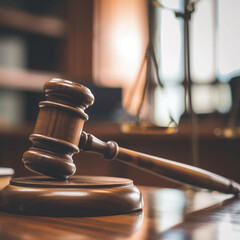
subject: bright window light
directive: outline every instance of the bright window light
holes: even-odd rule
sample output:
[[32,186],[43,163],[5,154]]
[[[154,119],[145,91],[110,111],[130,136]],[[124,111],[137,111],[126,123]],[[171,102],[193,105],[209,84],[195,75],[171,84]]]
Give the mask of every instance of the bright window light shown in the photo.
[[233,77],[240,74],[240,59],[239,55],[240,51],[240,26],[239,28],[240,20],[240,16],[239,12],[240,6],[240,0],[232,0],[228,1],[222,0],[218,0],[218,37],[217,35],[218,43],[218,63],[219,79],[224,82],[228,81]]
[[[200,114],[210,113],[216,111],[223,113],[229,111],[231,104],[230,86],[212,83],[218,78],[221,82],[228,82],[232,77],[240,74],[240,59],[239,55],[240,49],[240,16],[239,12],[240,6],[240,0],[202,0],[196,1],[195,10],[190,21],[190,57],[191,75],[194,85],[192,91],[194,111]],[[144,73],[141,77],[142,83],[134,85],[140,70],[141,64],[144,58],[148,42],[148,24],[147,9],[149,1],[143,0],[94,0],[94,7],[93,75],[96,84],[106,86],[123,88],[123,99],[128,95],[132,86],[137,90],[142,90]],[[155,8],[154,38],[154,47],[159,69],[160,81],[164,84],[164,89],[157,89],[154,96],[155,100],[154,107],[155,121],[167,124],[171,115],[177,123],[184,110],[184,90],[180,85],[184,79],[183,19],[175,17],[174,10],[183,11],[183,0],[158,0],[165,8]],[[141,91],[139,93],[134,99],[140,98]],[[135,103],[132,108],[136,109],[137,101]]]
[[[170,10],[167,10],[160,8],[156,10],[156,26],[155,28],[157,33],[155,37],[155,43],[156,53],[159,64],[159,70],[161,81],[165,84],[180,83],[183,79],[183,33],[182,22],[180,19],[176,18],[174,12]],[[179,9],[182,1],[160,1],[163,5],[172,9]]]
[[162,89],[158,87],[155,91],[154,99],[155,104],[154,111],[155,114],[154,119],[157,124],[167,126],[170,122],[170,117],[172,117],[176,123],[178,123],[182,114],[183,114],[184,110],[184,91],[183,87],[179,85],[174,85],[176,86],[166,87]]
[[232,97],[231,90],[229,84],[222,83],[218,83],[213,90],[214,91],[213,96],[214,96],[213,103],[214,101],[215,110],[216,110],[221,113],[225,113],[229,112],[230,109],[232,105]]
[[193,82],[200,83],[209,83],[214,81],[216,77],[215,57],[215,30],[216,32],[215,25],[215,17],[214,0],[201,0],[196,6],[196,11],[192,14],[190,31],[191,35],[190,34],[191,70],[192,78]]
[[193,85],[192,90],[192,98],[193,108],[195,112],[199,114],[208,113],[214,112],[214,106],[212,100],[212,87],[209,85]]
[[192,90],[193,103],[193,107],[194,111],[198,114],[202,114],[211,113],[215,111],[222,112],[220,113],[225,113],[229,111],[231,106],[231,93],[230,88],[228,84],[218,83],[220,84],[212,85],[193,85]]

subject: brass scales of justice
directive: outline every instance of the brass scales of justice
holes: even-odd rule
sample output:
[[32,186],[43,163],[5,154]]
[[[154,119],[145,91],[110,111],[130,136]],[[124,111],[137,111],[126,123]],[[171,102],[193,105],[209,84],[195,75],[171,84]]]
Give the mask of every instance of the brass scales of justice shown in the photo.
[[104,142],[89,134],[82,131],[84,123],[89,117],[84,111],[87,107],[93,104],[94,97],[89,89],[77,83],[60,79],[53,79],[44,84],[44,91],[46,96],[46,100],[39,103],[40,110],[33,134],[29,136],[33,144],[31,148],[23,154],[22,159],[26,167],[33,172],[41,174],[41,176],[14,178],[9,182],[11,183],[0,192],[0,209],[7,212],[22,214],[44,216],[94,216],[120,214],[133,212],[142,209],[143,205],[143,201],[141,193],[138,188],[134,185],[132,180],[123,178],[92,176],[73,176],[76,168],[71,157],[80,150],[85,151],[92,151],[102,154],[107,159],[116,160],[142,169],[156,175],[160,175],[169,179],[183,183],[220,192],[238,195],[240,191],[240,185],[232,180],[226,178],[202,169],[173,161],[119,147],[117,143],[112,141]]

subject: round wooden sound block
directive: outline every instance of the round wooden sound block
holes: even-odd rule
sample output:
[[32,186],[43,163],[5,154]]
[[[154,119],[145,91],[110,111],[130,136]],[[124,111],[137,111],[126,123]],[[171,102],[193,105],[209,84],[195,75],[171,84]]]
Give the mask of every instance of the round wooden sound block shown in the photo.
[[43,176],[35,176],[33,177],[28,177],[12,179],[9,185],[0,192],[0,209],[8,212],[22,214],[45,216],[90,216],[111,215],[127,213],[139,210],[143,207],[143,202],[141,193],[137,187],[133,185],[132,180],[123,178],[92,176],[74,176],[65,181],[62,181]]

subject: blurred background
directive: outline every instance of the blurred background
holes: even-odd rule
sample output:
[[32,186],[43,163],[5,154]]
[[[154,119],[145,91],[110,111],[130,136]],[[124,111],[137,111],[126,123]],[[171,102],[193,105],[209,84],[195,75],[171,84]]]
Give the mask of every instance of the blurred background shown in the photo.
[[[16,176],[33,175],[29,171],[24,169],[21,159],[22,154],[31,144],[27,137],[33,130],[38,111],[38,102],[45,99],[42,90],[44,83],[54,77],[62,78],[78,82],[89,87],[95,96],[95,104],[86,111],[90,119],[85,125],[85,130],[104,140],[116,140],[121,146],[201,167],[233,179],[240,182],[239,167],[239,119],[240,41],[239,14],[240,4],[239,0],[163,0],[159,1],[139,0],[0,0],[0,167],[13,167]],[[172,187],[176,185],[166,180],[155,177],[119,163],[109,162],[94,154],[81,153],[76,156],[77,174],[106,175],[126,177],[134,179],[137,184]],[[131,127],[124,131],[120,126],[133,123],[138,127],[142,123],[150,123],[153,127],[150,132],[139,127],[135,133]],[[172,122],[177,130],[170,133],[161,131],[161,127],[168,128]],[[189,23],[187,35],[185,22]],[[186,10],[191,16],[186,19]]]

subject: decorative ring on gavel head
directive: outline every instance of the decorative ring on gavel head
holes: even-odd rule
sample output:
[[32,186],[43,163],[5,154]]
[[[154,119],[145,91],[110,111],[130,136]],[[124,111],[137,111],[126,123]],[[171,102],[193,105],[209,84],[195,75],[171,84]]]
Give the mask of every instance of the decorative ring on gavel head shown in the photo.
[[66,179],[68,176],[73,175],[76,169],[72,159],[72,154],[79,152],[78,146],[83,126],[85,121],[88,120],[88,116],[84,111],[88,106],[92,105],[94,101],[94,97],[89,89],[79,84],[70,81],[59,79],[53,79],[44,84],[44,90],[46,97],[46,101],[39,102],[39,113],[33,134],[29,136],[33,146],[27,151],[23,155],[22,159],[25,165],[25,167],[34,172],[45,175],[61,179]]

